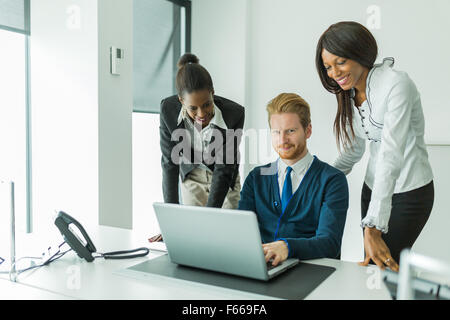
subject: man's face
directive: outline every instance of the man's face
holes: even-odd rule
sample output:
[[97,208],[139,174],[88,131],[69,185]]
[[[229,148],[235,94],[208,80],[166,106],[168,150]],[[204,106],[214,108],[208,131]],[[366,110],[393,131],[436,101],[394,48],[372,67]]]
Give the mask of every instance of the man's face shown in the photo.
[[294,163],[305,155],[307,151],[307,145],[306,140],[311,136],[312,128],[310,123],[305,130],[301,124],[299,116],[295,113],[282,113],[278,114],[273,114],[270,118],[270,122],[272,141],[272,145],[275,151],[279,154],[280,158],[288,161]]

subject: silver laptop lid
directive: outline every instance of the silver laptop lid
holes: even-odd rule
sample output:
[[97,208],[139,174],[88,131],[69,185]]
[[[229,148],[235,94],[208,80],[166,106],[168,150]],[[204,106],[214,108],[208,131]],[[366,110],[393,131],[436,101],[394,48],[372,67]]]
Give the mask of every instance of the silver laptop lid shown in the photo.
[[247,211],[158,203],[153,203],[154,207],[164,241],[166,245],[170,259],[174,263],[258,279],[267,280],[268,277],[256,215],[252,211]]

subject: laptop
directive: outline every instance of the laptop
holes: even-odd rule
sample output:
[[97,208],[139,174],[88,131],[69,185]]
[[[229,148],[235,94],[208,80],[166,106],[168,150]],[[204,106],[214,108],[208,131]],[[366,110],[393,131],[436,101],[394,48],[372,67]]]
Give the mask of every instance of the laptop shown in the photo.
[[257,218],[255,212],[237,210],[158,203],[154,203],[153,205],[167,251],[171,262],[176,264],[219,272],[266,281],[297,265],[300,260],[289,258],[275,267],[265,261]]

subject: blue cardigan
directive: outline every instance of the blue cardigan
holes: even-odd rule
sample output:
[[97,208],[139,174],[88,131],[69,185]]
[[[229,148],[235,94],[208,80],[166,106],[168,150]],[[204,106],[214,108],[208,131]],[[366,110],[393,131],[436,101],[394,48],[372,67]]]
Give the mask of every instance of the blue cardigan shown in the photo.
[[301,259],[330,258],[336,258],[340,257],[341,243],[349,202],[349,196],[347,180],[343,173],[314,156],[314,160],[305,175],[300,185],[291,198],[284,212],[282,212],[277,172],[277,162],[255,168],[250,172],[245,181],[241,193],[239,204],[239,210],[249,210],[256,213],[263,243],[273,242],[280,239],[286,241],[289,251],[289,256]]

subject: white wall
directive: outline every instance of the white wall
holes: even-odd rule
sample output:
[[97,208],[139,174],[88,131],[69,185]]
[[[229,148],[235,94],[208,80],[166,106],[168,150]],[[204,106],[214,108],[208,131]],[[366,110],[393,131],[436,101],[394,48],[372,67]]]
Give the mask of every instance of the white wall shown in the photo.
[[448,200],[450,196],[450,171],[448,167],[448,163],[450,159],[450,146],[429,146],[428,149],[430,162],[433,170],[434,176],[435,199],[431,215],[421,234],[412,248],[417,252],[441,259],[450,263],[450,251],[449,247],[450,241],[450,233],[448,229],[450,225],[450,213]]
[[[132,0],[32,0],[31,5],[31,94],[33,149],[33,210],[35,231],[52,229],[54,210],[63,210],[86,225],[102,224],[128,228],[132,228],[131,119],[132,97]],[[124,49],[125,58],[123,63],[121,76],[112,76],[109,72],[109,47],[113,45]]]
[[[218,1],[198,0],[194,0],[192,4],[192,44],[191,42],[192,53],[196,54],[200,60],[200,62],[211,74],[215,88],[216,94],[225,96],[241,104],[245,104],[246,70],[246,39],[247,1],[239,0]],[[222,70],[229,70],[226,73]]]
[[[197,54],[211,73],[216,84],[216,91],[244,102],[246,109],[246,128],[268,129],[265,107],[269,100],[282,92],[296,92],[307,100],[311,106],[313,133],[308,145],[310,152],[331,164],[338,154],[332,129],[336,110],[336,98],[322,87],[315,68],[315,51],[318,39],[328,26],[338,21],[349,20],[357,21],[371,28],[379,44],[379,61],[385,56],[396,56],[396,67],[407,71],[415,81],[421,93],[427,123],[425,140],[437,143],[450,140],[444,121],[450,114],[448,104],[440,100],[441,93],[450,87],[450,66],[442,63],[450,47],[450,41],[435,29],[449,30],[450,21],[441,15],[450,10],[450,2],[441,0],[433,2],[379,1],[352,0],[343,2],[332,1],[262,0],[221,1],[217,0],[192,0],[193,18],[192,51]],[[360,227],[360,196],[368,158],[367,154],[348,177],[350,189],[350,204],[342,247],[342,260],[361,261],[363,256],[362,233]],[[438,245],[431,238],[423,236],[420,240],[424,248]],[[446,158],[434,157],[435,166],[441,168]],[[434,210],[446,209],[437,197]],[[255,165],[246,163],[244,175]],[[235,57],[232,64],[229,58],[229,52],[233,52]],[[259,163],[267,162],[265,157],[259,156]],[[435,21],[436,15],[442,18]],[[447,226],[450,219],[446,217]]]

